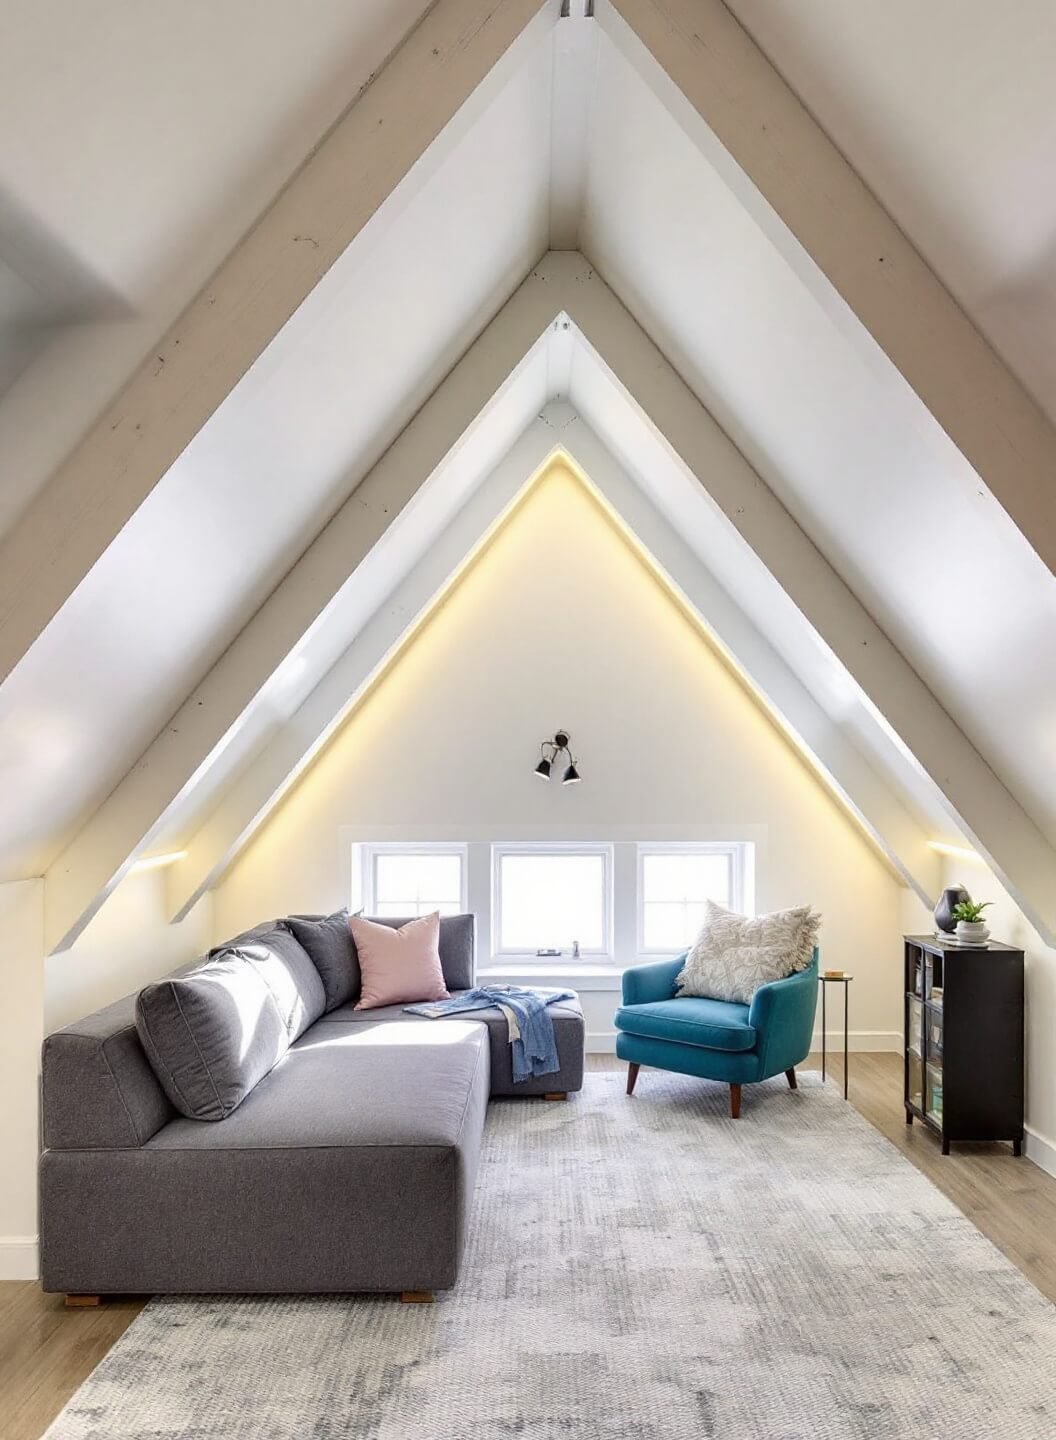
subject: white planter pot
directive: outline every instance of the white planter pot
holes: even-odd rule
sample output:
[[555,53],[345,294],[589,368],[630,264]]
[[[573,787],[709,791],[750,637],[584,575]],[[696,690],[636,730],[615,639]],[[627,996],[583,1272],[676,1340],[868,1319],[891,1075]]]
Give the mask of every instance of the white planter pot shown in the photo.
[[988,942],[990,931],[983,921],[975,922],[958,921],[956,928],[956,938],[960,943],[983,946]]

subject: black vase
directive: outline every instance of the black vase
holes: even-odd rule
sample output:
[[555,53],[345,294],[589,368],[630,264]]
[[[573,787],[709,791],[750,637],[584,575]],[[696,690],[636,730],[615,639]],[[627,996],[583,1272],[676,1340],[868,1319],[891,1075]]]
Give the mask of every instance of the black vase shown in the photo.
[[967,890],[962,886],[953,886],[944,890],[934,910],[934,917],[937,929],[943,932],[951,934],[955,931],[957,922],[952,913],[954,907],[960,903],[971,900]]

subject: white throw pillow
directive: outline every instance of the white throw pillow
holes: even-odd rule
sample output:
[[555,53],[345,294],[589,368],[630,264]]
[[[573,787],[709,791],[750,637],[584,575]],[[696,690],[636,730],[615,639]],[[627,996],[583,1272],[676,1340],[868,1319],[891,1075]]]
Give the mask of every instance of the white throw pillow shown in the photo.
[[757,988],[806,968],[810,964],[821,917],[804,906],[751,919],[731,912],[709,900],[701,933],[687,956],[686,962],[677,979],[677,994],[749,1003]]

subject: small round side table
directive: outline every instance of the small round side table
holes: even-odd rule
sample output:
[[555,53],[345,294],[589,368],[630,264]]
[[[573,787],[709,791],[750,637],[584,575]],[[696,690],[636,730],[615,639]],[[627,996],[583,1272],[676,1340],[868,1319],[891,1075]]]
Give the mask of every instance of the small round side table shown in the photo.
[[822,1079],[826,1079],[827,1039],[826,1012],[826,996],[828,984],[842,985],[844,989],[844,1035],[843,1060],[844,1099],[848,1100],[848,1023],[849,985],[853,980],[853,975],[847,973],[835,974],[827,974],[823,972],[819,976],[822,998]]

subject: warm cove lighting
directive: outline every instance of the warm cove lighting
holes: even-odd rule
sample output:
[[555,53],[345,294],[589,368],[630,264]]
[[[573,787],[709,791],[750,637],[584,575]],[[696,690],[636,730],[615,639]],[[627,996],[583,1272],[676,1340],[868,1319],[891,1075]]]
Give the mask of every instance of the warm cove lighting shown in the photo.
[[928,843],[930,848],[940,853],[960,858],[977,861],[981,861],[981,857],[978,852],[973,849],[930,839]]
[[131,869],[135,872],[143,872],[166,867],[177,862],[185,857],[186,851],[181,850],[144,858],[135,862]]

